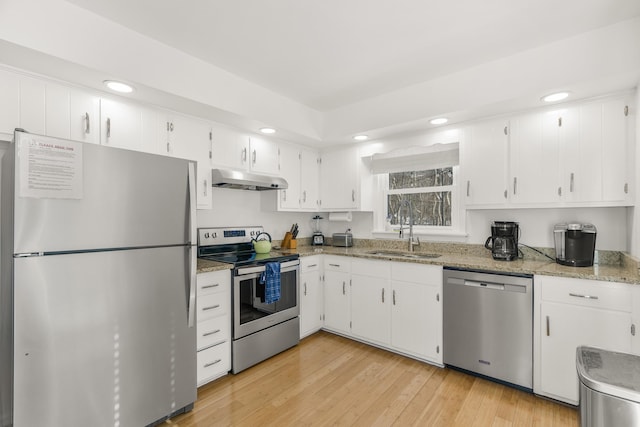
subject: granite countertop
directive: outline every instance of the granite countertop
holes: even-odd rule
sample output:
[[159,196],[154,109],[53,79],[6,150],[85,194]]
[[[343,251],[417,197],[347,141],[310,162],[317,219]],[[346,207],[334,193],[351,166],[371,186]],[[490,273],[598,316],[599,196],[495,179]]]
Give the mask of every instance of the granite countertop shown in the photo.
[[[296,253],[302,257],[321,254],[347,256],[359,258],[408,262],[480,270],[512,273],[545,275],[636,284],[640,284],[640,262],[635,258],[623,252],[609,251],[598,251],[599,263],[591,267],[572,267],[560,265],[534,250],[522,248],[522,258],[512,261],[497,261],[492,258],[490,252],[481,245],[422,242],[416,253],[439,254],[438,258],[406,258],[399,256],[370,254],[376,250],[392,251],[400,253],[405,252],[405,242],[397,240],[356,239],[353,247],[312,246],[299,241],[297,249],[282,249],[277,252]],[[233,265],[229,264],[198,259],[197,269],[198,273],[232,269]],[[553,256],[552,250],[543,248],[539,250]]]

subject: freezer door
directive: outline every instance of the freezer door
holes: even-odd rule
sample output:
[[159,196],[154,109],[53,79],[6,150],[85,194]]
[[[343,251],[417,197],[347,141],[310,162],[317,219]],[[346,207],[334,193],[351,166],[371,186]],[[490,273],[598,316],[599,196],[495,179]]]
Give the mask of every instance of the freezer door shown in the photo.
[[15,259],[14,425],[18,427],[37,426],[139,426],[147,425],[194,402],[196,398],[196,327],[188,327],[189,269],[192,249],[185,247],[161,248],[23,258]]
[[[189,161],[168,157],[17,132],[15,147],[15,224],[14,253],[44,252],[180,244],[192,241],[189,221],[196,202],[191,203],[190,188],[196,182],[189,182]],[[28,148],[35,143],[62,145],[75,152],[73,156],[62,160],[49,153]],[[36,181],[37,189],[30,188],[31,180]],[[41,169],[48,173],[43,178],[39,176]]]

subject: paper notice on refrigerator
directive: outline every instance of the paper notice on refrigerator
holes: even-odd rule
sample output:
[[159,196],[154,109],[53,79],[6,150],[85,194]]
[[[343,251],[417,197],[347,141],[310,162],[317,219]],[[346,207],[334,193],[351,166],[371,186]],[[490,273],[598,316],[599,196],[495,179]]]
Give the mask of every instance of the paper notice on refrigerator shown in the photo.
[[24,134],[18,143],[18,151],[19,197],[69,199],[81,199],[83,195],[83,160],[82,143]]

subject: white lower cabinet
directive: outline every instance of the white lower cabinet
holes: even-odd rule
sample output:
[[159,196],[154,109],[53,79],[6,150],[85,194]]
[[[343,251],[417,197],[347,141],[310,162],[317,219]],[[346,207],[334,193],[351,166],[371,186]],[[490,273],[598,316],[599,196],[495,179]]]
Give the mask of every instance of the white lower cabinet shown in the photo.
[[617,283],[545,276],[534,276],[534,389],[535,393],[576,405],[579,399],[579,387],[576,369],[576,350],[578,346],[587,345],[615,351],[631,352],[634,329],[632,325],[632,313],[631,285]]
[[325,255],[323,264],[324,268],[324,328],[345,334],[350,334],[351,301],[350,270],[351,259],[347,257]]
[[392,275],[391,344],[394,348],[402,352],[438,363],[442,365],[442,342],[443,318],[441,297],[442,293],[442,266],[436,266],[394,262],[391,266]]
[[197,300],[196,304],[197,332],[197,385],[200,386],[227,374],[231,368],[231,290],[229,269],[220,271],[197,274]]
[[378,344],[389,345],[391,341],[391,266],[389,262],[358,259],[353,259],[351,266],[351,333],[355,336]]
[[422,360],[442,365],[442,267],[422,264],[360,259],[329,255],[325,255],[324,263],[325,307],[324,329],[331,331]]
[[322,319],[323,313],[323,289],[320,282],[321,268],[321,257],[318,255],[314,256],[304,257],[300,259],[300,316],[300,338],[305,337],[321,329],[323,323]]

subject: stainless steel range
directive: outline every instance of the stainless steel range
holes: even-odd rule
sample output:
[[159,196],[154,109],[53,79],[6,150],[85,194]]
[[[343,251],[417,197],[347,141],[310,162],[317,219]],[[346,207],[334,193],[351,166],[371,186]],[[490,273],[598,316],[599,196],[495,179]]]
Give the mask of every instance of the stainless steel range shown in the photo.
[[[232,295],[233,318],[232,337],[232,372],[235,374],[299,343],[299,259],[298,255],[274,251],[267,254],[257,254],[253,248],[251,239],[264,231],[259,225],[252,227],[238,227],[202,228],[198,229],[198,258],[233,264],[232,275],[233,290]],[[267,291],[264,275],[269,263],[277,263],[279,268],[279,296],[276,301]]]

